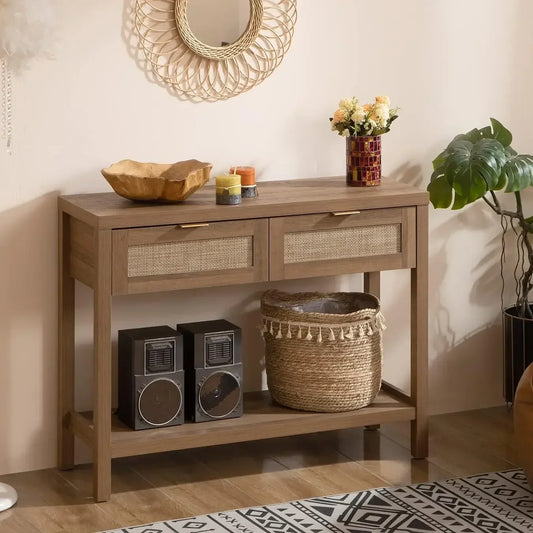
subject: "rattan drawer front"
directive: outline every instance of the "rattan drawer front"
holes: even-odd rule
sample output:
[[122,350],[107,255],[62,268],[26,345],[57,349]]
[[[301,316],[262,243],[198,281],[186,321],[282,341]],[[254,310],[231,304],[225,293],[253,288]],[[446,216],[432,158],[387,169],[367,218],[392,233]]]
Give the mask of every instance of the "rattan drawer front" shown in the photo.
[[271,256],[270,261],[271,279],[288,279],[321,275],[331,275],[364,271],[379,270],[413,267],[415,263],[414,251],[409,244],[414,238],[414,208],[392,208],[381,210],[373,210],[335,214],[308,215],[276,218],[271,220]]
[[401,224],[381,224],[377,225],[345,228],[302,232],[287,233],[284,237],[284,263],[298,263],[312,261],[329,260],[401,253]]
[[264,219],[236,222],[218,222],[200,225],[165,226],[124,230],[113,231],[113,293],[118,294],[232,284],[268,280],[268,221]]
[[128,277],[148,276],[197,272],[205,272],[228,269],[248,268],[253,266],[253,236],[244,236],[215,239],[165,243],[147,244],[132,246],[128,248]]

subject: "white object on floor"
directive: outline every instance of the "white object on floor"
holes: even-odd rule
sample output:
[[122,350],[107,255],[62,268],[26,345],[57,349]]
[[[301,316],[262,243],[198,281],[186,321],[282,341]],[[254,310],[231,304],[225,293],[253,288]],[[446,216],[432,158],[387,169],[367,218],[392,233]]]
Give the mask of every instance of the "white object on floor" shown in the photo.
[[8,509],[12,507],[16,502],[18,497],[17,493],[14,488],[4,483],[0,483],[0,512]]

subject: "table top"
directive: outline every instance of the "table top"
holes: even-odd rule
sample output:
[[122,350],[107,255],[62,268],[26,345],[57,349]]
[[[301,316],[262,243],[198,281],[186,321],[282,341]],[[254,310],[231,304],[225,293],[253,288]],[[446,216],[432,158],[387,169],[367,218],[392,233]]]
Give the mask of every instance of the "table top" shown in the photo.
[[113,192],[59,196],[59,209],[99,229],[114,229],[155,225],[249,219],[296,215],[346,210],[357,210],[426,205],[430,202],[428,193],[410,185],[398,182],[389,178],[383,178],[381,185],[372,187],[347,187],[344,175],[335,177],[311,178],[259,182],[257,186],[258,198],[243,199],[240,205],[216,205],[215,200],[215,187],[211,182],[183,202],[172,204],[162,204],[150,202],[135,202],[121,197]]

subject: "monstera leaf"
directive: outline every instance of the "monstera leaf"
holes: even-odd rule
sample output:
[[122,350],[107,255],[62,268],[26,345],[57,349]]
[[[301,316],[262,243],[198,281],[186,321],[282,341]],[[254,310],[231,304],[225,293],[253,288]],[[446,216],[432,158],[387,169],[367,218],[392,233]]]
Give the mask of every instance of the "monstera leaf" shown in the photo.
[[505,192],[514,192],[519,191],[533,184],[533,157],[528,155],[518,155],[511,146],[512,134],[497,120],[491,118],[491,125],[481,129],[474,129],[467,133],[455,137],[445,150],[433,161],[434,170],[428,190],[432,204],[437,208],[448,208],[451,204],[453,209],[459,209],[481,198],[489,191],[497,191],[506,186]]
[[533,184],[533,156],[529,155],[517,155],[510,158],[504,166],[502,170],[502,174],[505,178],[507,182],[507,186],[504,192],[514,192],[519,191]]

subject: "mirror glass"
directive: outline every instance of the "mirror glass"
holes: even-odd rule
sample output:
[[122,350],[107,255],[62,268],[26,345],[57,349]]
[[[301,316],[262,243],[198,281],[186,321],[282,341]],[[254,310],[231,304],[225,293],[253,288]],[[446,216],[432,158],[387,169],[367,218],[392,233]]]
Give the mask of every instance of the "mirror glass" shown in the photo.
[[198,40],[207,45],[216,47],[226,46],[237,41],[245,31],[248,25],[250,18],[250,4],[249,0],[188,0],[187,7],[187,17],[189,26],[191,31]]

